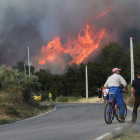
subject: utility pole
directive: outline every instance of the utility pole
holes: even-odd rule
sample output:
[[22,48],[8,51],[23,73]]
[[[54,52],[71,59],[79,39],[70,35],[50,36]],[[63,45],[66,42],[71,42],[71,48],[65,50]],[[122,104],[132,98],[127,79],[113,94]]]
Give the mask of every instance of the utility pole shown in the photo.
[[24,62],[24,67],[25,75],[26,77],[26,64]]
[[131,66],[131,84],[134,79],[134,64],[133,51],[133,39],[134,38],[130,37],[130,52]]
[[85,68],[86,70],[86,98],[88,98],[88,79],[87,68],[87,64]]
[[29,52],[29,47],[27,47],[28,49],[28,61],[29,73],[29,77],[30,75],[30,65]]

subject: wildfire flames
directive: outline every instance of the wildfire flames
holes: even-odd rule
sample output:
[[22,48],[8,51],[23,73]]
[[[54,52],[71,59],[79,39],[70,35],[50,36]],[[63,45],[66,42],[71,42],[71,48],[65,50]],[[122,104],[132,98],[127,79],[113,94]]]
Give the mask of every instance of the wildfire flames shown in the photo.
[[[91,25],[86,24],[83,28],[78,34],[76,38],[75,37],[71,35],[67,36],[58,36],[51,40],[46,46],[42,46],[42,48],[39,55],[38,55],[34,58],[35,62],[37,60],[39,65],[43,65],[47,63],[49,64],[53,63],[54,64],[62,65],[61,66],[64,71],[66,65],[68,64],[71,65],[74,63],[77,65],[81,63],[85,58],[89,56],[89,54],[99,47],[99,44],[101,40],[105,35],[105,28],[102,28],[97,30],[96,25],[97,24]],[[116,8],[112,7],[106,11],[99,14],[94,18],[95,21],[102,17],[103,16],[107,13],[115,9]],[[15,60],[15,58],[6,63],[7,67],[8,66]],[[65,38],[67,38],[67,40],[65,44],[64,43],[62,40]],[[69,60],[65,60],[65,56],[67,57],[68,54]],[[65,54],[67,55],[64,55]]]
[[106,11],[101,13],[96,16],[95,17],[95,21],[102,17],[109,12],[115,9],[115,7],[112,7]]
[[10,66],[8,65],[15,60],[15,58],[11,60],[6,63],[6,66]]
[[47,46],[42,46],[41,55],[41,60],[39,61],[39,65],[42,65],[48,62],[54,62],[54,63],[58,61],[58,58],[62,63],[63,61],[62,66],[64,70],[64,60],[62,59],[62,55],[63,53],[70,54],[70,55],[72,58],[72,59],[69,63],[70,66],[72,63],[76,63],[77,65],[83,61],[89,54],[97,48],[99,44],[101,39],[105,36],[105,28],[103,28],[98,31],[96,31],[96,27],[95,25],[90,27],[89,25],[86,25],[84,29],[83,28],[84,33],[83,37],[81,34],[81,30],[79,33],[77,39],[76,39],[73,37],[68,37],[68,42],[64,45],[61,44],[61,37],[59,36],[54,39],[53,39],[49,42]]
[[16,60],[19,56],[25,56],[25,54],[21,54],[23,55],[16,55],[15,58],[14,58],[6,63],[5,65],[9,67],[12,62]]
[[[101,28],[101,29],[97,31],[96,29],[96,25],[91,25],[91,26],[86,24],[83,29],[83,30],[80,31],[76,39],[70,35],[71,36],[64,36],[69,39],[68,40],[67,43],[63,44],[61,42],[62,37],[60,36],[58,36],[51,40],[46,46],[42,46],[42,49],[40,53],[39,61],[39,65],[43,65],[47,63],[60,63],[62,67],[62,69],[64,69],[66,64],[64,63],[66,63],[62,57],[64,53],[67,54],[68,54],[72,57],[72,61],[71,59],[68,64],[71,65],[74,63],[79,64],[92,52],[98,47],[101,40],[105,35],[105,28]],[[95,16],[95,21],[97,20],[107,13],[115,9],[116,8],[112,7],[110,9]],[[83,35],[80,34],[84,33],[83,34]]]

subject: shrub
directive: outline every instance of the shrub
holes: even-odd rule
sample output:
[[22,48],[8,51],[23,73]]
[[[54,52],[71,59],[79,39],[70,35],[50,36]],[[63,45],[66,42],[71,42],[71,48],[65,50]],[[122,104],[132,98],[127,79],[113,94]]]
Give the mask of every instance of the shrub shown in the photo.
[[56,102],[68,102],[70,98],[71,97],[62,96],[60,96],[56,98]]
[[0,98],[3,100],[1,101],[5,103],[20,102],[21,104],[23,96],[22,93],[23,88],[20,86],[9,86],[8,88],[0,92]]
[[30,74],[30,78],[27,74],[25,77],[25,74],[21,72],[17,71],[19,70],[10,69],[6,69],[6,65],[5,67],[4,65],[0,67],[0,77],[2,88],[5,89],[8,87],[13,86],[20,86],[24,89],[22,89],[23,95],[22,94],[24,101],[31,101],[31,93],[36,91],[39,90],[39,89],[41,85],[38,81],[39,81],[39,78],[37,76],[31,75]]
[[78,97],[71,96],[71,97],[64,96],[60,95],[62,96],[56,97],[56,100],[54,101],[59,102],[71,102],[76,101],[81,98],[80,96]]

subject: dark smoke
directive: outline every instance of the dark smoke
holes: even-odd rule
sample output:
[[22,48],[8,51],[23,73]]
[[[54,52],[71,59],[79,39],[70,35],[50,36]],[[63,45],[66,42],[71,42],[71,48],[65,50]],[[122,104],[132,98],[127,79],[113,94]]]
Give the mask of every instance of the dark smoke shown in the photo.
[[[86,64],[89,60],[92,61],[97,59],[100,52],[103,47],[111,41],[117,42],[121,44],[125,44],[129,41],[129,37],[133,35],[135,43],[139,42],[140,28],[139,24],[140,22],[139,14],[140,16],[140,5],[139,0],[91,0],[28,0],[0,0],[0,35],[6,40],[13,46],[17,48],[15,49],[11,47],[7,44],[0,38],[0,65],[5,64],[9,61],[15,58],[15,60],[9,64],[10,66],[15,65],[17,61],[24,60],[27,64],[27,46],[30,46],[30,54],[31,64],[35,66],[37,71],[41,68],[47,69],[48,67],[54,73],[63,73],[60,63],[53,65],[54,64],[47,64],[43,66],[39,66],[37,61],[33,60],[37,53],[38,55],[42,45],[46,45],[49,41],[57,36],[61,36],[70,34],[76,37],[79,32],[85,24],[91,25],[96,24],[97,30],[103,27],[107,28],[106,29],[106,36],[102,40],[98,49],[91,53],[84,61]],[[103,12],[113,6],[115,9],[96,21],[94,19],[95,15]],[[69,54],[64,54],[63,58],[67,64],[72,58]],[[67,39],[62,39],[62,44],[67,42]],[[17,50],[17,49],[26,49],[24,50]]]

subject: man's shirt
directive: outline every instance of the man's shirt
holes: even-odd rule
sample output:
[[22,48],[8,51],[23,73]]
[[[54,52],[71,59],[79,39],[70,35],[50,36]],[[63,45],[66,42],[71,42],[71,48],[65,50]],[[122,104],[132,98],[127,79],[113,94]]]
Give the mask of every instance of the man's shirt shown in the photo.
[[136,99],[138,96],[140,99],[140,78],[136,78],[138,79],[134,79],[132,82],[132,86],[130,87],[133,87],[135,90],[135,95]]
[[109,87],[115,86],[116,87],[120,87],[122,84],[124,87],[128,85],[127,84],[123,77],[122,76],[115,73],[109,77],[106,82],[104,86],[104,87],[108,88]]

